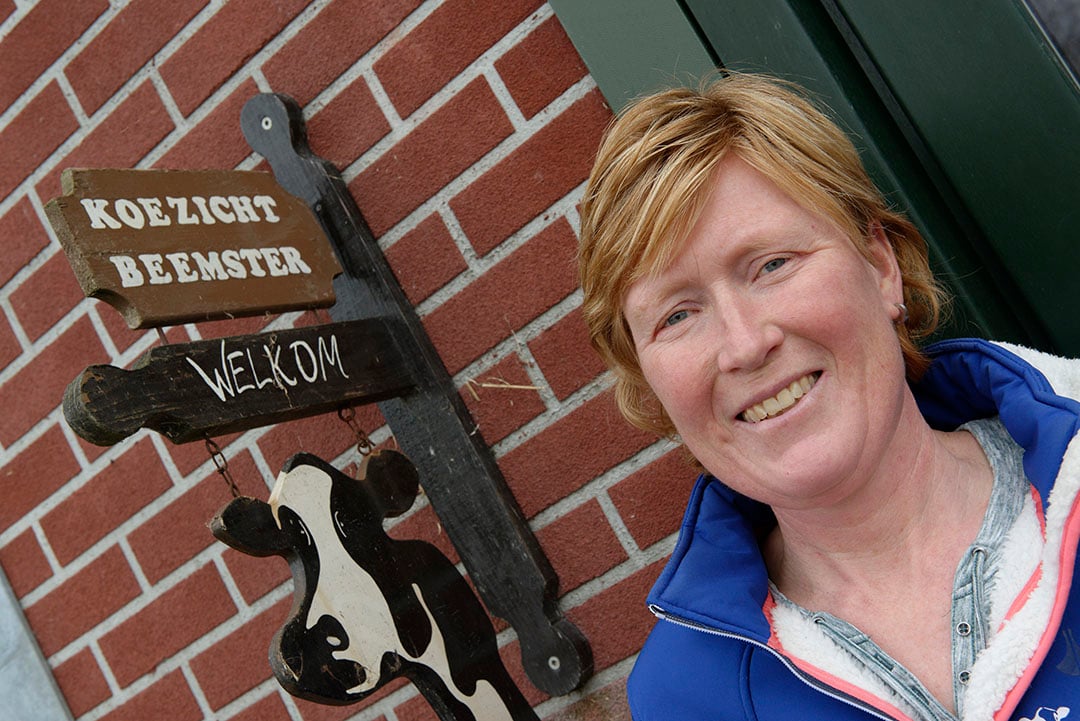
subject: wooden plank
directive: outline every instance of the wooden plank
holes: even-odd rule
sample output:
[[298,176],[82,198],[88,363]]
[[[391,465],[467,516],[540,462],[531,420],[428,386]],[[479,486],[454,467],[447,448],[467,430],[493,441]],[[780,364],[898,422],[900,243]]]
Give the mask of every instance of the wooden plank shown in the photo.
[[406,298],[339,173],[330,163],[310,153],[300,109],[287,95],[261,94],[249,100],[242,111],[241,125],[248,143],[269,162],[280,185],[311,206],[345,269],[336,281],[337,301],[330,313],[337,321],[384,315],[399,320],[405,327],[397,337],[407,358],[415,364],[416,391],[378,403],[403,452],[416,464],[424,491],[462,559],[487,609],[512,624],[520,640],[523,668],[534,685],[552,696],[566,694],[583,684],[592,673],[592,654],[586,637],[558,608],[558,579],[516,503],[500,471],[410,303]]
[[404,393],[413,386],[409,367],[393,338],[392,323],[378,318],[152,348],[129,371],[108,365],[90,366],[68,386],[64,399],[64,415],[74,431],[88,442],[110,446],[144,427],[158,431],[176,444],[322,413],[352,405],[373,402]]
[[326,307],[334,303],[332,280],[341,270],[309,208],[276,184],[269,173],[250,171],[91,170],[69,169],[62,174],[63,195],[48,202],[45,211],[86,296],[99,298],[117,309],[133,329],[290,310]]

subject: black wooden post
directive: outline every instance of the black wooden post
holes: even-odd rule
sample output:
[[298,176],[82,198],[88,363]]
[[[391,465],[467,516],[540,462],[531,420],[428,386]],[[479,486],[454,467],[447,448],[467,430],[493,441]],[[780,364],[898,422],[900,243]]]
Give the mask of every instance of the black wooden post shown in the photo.
[[309,204],[334,247],[344,271],[335,281],[336,303],[329,312],[335,321],[382,317],[401,322],[406,330],[396,338],[404,357],[416,365],[412,374],[417,386],[407,394],[378,403],[401,448],[417,466],[423,487],[487,607],[515,627],[521,644],[524,668],[535,686],[552,695],[562,695],[580,686],[592,672],[591,650],[581,632],[563,617],[556,603],[558,580],[512,496],[488,448],[471,431],[473,423],[448,374],[334,165],[310,153],[301,111],[291,97],[263,93],[251,99],[242,110],[241,126],[249,145],[269,161],[279,185]]

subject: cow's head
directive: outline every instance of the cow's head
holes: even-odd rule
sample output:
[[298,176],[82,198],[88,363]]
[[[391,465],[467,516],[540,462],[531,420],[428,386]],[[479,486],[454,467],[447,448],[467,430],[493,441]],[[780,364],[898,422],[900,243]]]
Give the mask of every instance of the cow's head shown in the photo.
[[372,564],[392,561],[382,523],[386,517],[400,515],[412,505],[418,489],[417,472],[405,456],[386,450],[366,458],[362,481],[351,478],[314,456],[302,453],[291,458],[278,478],[268,504],[251,498],[236,498],[212,520],[211,530],[220,541],[255,556],[280,555],[288,559],[294,580],[294,600],[290,616],[271,642],[270,661],[279,682],[292,694],[325,703],[349,703],[358,700],[401,672],[400,640],[387,599],[387,589],[379,587],[382,576]]

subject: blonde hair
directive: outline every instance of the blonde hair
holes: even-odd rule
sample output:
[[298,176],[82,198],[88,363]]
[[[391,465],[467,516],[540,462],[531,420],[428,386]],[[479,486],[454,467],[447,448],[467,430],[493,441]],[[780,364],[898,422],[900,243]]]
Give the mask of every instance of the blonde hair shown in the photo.
[[909,379],[919,378],[930,363],[915,343],[935,330],[946,297],[930,271],[926,243],[911,221],[891,209],[866,172],[853,145],[840,128],[807,100],[803,91],[793,84],[761,75],[730,74],[696,90],[676,88],[648,96],[628,106],[610,126],[602,142],[583,198],[579,268],[584,297],[583,310],[592,343],[615,374],[617,403],[624,416],[635,426],[669,435],[675,428],[645,381],[622,309],[627,288],[637,279],[667,267],[698,220],[715,165],[730,151],[761,173],[802,206],[835,222],[870,261],[866,238],[875,224],[880,225],[893,249],[901,272],[908,317],[896,326]]

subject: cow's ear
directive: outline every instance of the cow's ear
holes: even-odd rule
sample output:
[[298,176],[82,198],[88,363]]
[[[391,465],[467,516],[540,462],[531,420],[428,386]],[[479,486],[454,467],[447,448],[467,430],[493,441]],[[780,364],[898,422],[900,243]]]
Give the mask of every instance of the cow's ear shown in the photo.
[[210,523],[211,532],[219,540],[236,549],[253,556],[265,556],[279,554],[290,548],[288,535],[281,531],[274,519],[269,505],[261,500],[249,497],[239,497],[234,499],[217,513]]
[[364,480],[379,499],[385,517],[396,517],[409,509],[414,501],[419,489],[419,480],[416,468],[406,456],[393,450],[382,450],[366,457],[362,471]]

